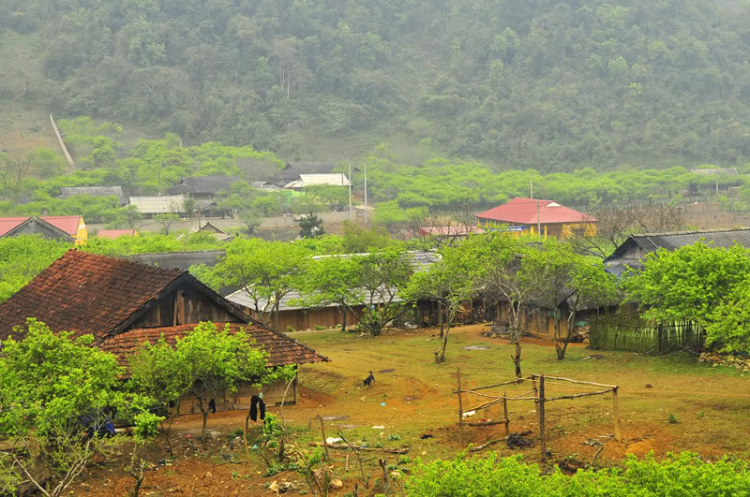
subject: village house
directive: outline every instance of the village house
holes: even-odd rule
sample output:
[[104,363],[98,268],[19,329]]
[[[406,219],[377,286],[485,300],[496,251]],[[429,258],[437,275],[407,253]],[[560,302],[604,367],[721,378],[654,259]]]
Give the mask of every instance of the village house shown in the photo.
[[66,199],[71,197],[80,195],[92,197],[102,197],[113,196],[118,198],[121,206],[128,204],[128,197],[125,195],[121,186],[89,186],[87,187],[61,187],[61,198]]
[[284,188],[298,191],[311,186],[331,186],[350,187],[350,181],[344,173],[329,173],[327,174],[300,174],[298,178],[286,184]]
[[45,216],[39,217],[33,216],[31,217],[6,217],[0,218],[0,237],[8,237],[22,235],[37,234],[49,239],[69,242],[73,243],[77,246],[84,245],[88,239],[88,232],[82,216]]
[[563,239],[570,238],[574,235],[585,236],[596,236],[596,231],[598,220],[589,215],[561,205],[553,201],[549,200],[522,198],[515,198],[507,203],[475,215],[480,226],[488,231],[503,230],[515,233],[519,236],[523,234],[528,235],[540,234],[542,236]]
[[[228,325],[233,332],[243,328],[257,344],[269,353],[268,367],[313,363],[327,360],[309,348],[261,324],[251,322],[250,317],[185,271],[159,268],[130,261],[71,250],[43,271],[33,280],[0,306],[0,341],[7,339],[17,327],[20,331],[29,317],[45,323],[54,331],[70,331],[78,335],[94,335],[94,345],[118,355],[123,364],[127,364],[127,356],[135,352],[141,343],[156,340],[163,335],[168,341],[185,336],[201,322],[214,322],[220,327]],[[247,408],[251,396],[259,392],[249,383],[242,384],[235,394],[226,393],[214,400],[218,411]],[[281,401],[286,386],[282,383],[265,387],[265,400],[270,406]],[[181,413],[198,412],[196,400],[187,398],[182,401]],[[295,378],[292,390],[285,400],[290,403],[295,402],[298,378]]]
[[619,277],[630,268],[638,270],[643,268],[643,262],[647,255],[660,249],[672,251],[684,246],[691,245],[700,241],[711,246],[727,248],[737,244],[750,249],[750,228],[734,229],[699,230],[655,233],[632,234],[608,257],[603,260],[608,272]]
[[[303,301],[305,296],[295,291],[291,291],[280,299],[278,309],[278,329],[283,330],[309,330],[318,327],[332,328],[343,325],[345,314],[347,327],[357,325],[366,308],[364,304],[351,306],[348,310],[336,303],[312,306],[306,305]],[[247,313],[259,319],[256,309],[256,303],[248,292],[243,289],[238,289],[226,297],[229,301],[237,305]],[[407,254],[415,271],[426,270],[441,257],[439,253],[427,251],[412,251]],[[264,299],[260,299],[257,304],[258,309],[270,311],[275,302]],[[315,256],[314,259],[325,257],[355,257],[364,256],[368,254],[342,254],[330,256]],[[397,304],[404,301],[397,294],[392,302]],[[419,306],[419,313],[424,314],[423,306]],[[377,300],[373,305],[382,305]]]
[[171,188],[166,191],[171,195],[187,195],[197,201],[210,200],[214,200],[228,194],[231,190],[232,185],[243,180],[238,176],[204,176],[202,177],[183,177],[178,185]]
[[130,196],[130,204],[135,207],[137,211],[144,215],[144,217],[149,218],[162,214],[184,214],[185,208],[185,201],[186,197],[183,195],[170,195],[166,196]]
[[273,176],[268,182],[274,185],[283,188],[291,182],[299,180],[301,175],[315,175],[332,173],[335,165],[327,162],[291,162],[286,164],[284,168]]

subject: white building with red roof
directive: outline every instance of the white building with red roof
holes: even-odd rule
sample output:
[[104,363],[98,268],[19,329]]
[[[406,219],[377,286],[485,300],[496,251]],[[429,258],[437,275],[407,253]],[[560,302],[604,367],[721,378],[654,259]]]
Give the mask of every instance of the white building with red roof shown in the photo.
[[486,230],[506,230],[519,233],[532,234],[540,234],[545,237],[550,236],[557,238],[568,238],[576,234],[587,236],[595,236],[598,220],[592,216],[567,207],[550,200],[523,198],[516,198],[504,204],[475,215],[480,226]]

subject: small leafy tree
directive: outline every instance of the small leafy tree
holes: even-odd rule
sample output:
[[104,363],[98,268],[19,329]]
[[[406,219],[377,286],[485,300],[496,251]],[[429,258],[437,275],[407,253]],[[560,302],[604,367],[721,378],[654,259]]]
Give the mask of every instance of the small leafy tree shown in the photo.
[[179,220],[179,216],[174,213],[163,213],[158,215],[154,217],[154,220],[161,224],[163,228],[163,232],[165,235],[169,235],[172,225]]
[[191,388],[191,379],[175,348],[162,338],[155,344],[145,343],[140,350],[130,358],[130,386],[133,391],[146,395],[167,413],[166,420],[167,424],[163,431],[170,455],[173,455],[173,447],[169,436],[174,418],[179,415],[182,396]]
[[466,250],[476,263],[475,269],[477,276],[474,281],[478,288],[489,300],[497,305],[506,304],[509,310],[509,322],[511,342],[515,345],[515,356],[513,357],[516,375],[521,378],[521,339],[526,315],[538,286],[537,279],[539,275],[537,259],[525,257],[532,248],[504,233],[493,233],[480,237],[471,237],[461,245],[461,249]]
[[440,312],[444,313],[446,329],[442,336],[443,342],[441,352],[435,352],[435,358],[438,363],[444,362],[450,329],[456,316],[466,302],[471,300],[474,290],[474,279],[477,271],[472,267],[474,260],[470,253],[456,248],[447,248],[442,253],[442,260],[436,263],[426,271],[414,274],[405,293],[408,301],[416,301],[420,299],[427,299],[438,302],[440,306]]
[[308,276],[304,280],[302,290],[305,296],[302,300],[305,305],[312,307],[336,305],[342,314],[342,331],[346,331],[347,321],[346,323],[347,313],[354,311],[354,306],[365,304],[365,293],[361,285],[361,280],[363,275],[361,258],[344,256],[323,256],[312,261]]
[[[53,333],[44,323],[29,318],[25,337],[19,341],[12,337],[3,343],[3,350],[0,359],[0,377],[3,381],[0,396],[0,433],[14,442],[14,446],[23,449],[30,457],[24,458],[12,455],[23,479],[27,479],[45,496],[59,496],[83,471],[97,450],[105,443],[100,431],[114,410],[124,408],[127,400],[118,385],[122,370],[118,366],[116,357],[91,346],[94,339],[89,335],[77,337],[68,332]],[[46,484],[36,479],[34,469],[39,464],[48,466],[50,478]]]
[[138,497],[140,489],[144,479],[144,470],[147,462],[141,458],[138,450],[140,446],[150,444],[157,434],[159,425],[165,418],[149,412],[141,412],[134,417],[133,441],[134,445],[129,470],[129,474],[134,478],[135,482],[134,489],[129,493],[133,497]]
[[[564,359],[567,347],[573,335],[577,315],[584,307],[593,303],[608,305],[615,303],[617,299],[617,292],[614,277],[607,273],[601,261],[597,259],[584,256],[576,252],[571,244],[548,240],[542,245],[541,250],[532,250],[527,253],[527,268],[537,271],[538,294],[542,301],[554,307],[555,314],[554,325],[554,340],[558,359]],[[562,337],[560,331],[560,317],[566,305],[568,309],[567,333]]]
[[405,290],[414,272],[409,253],[401,247],[390,247],[364,256],[359,260],[362,268],[361,279],[361,288],[364,293],[364,301],[367,308],[360,321],[360,325],[373,335],[378,337],[384,328],[388,326],[401,316],[407,308],[401,295]]
[[707,345],[720,344],[724,352],[736,352],[750,354],[750,308],[747,304],[750,298],[750,279],[746,278],[730,291],[731,292],[722,303],[717,306],[711,314],[710,321],[706,326]]
[[292,372],[287,368],[272,370],[266,367],[268,353],[252,346],[248,335],[242,331],[232,334],[228,325],[222,330],[218,330],[213,323],[202,323],[183,339],[178,339],[175,347],[178,362],[185,368],[186,379],[190,386],[187,392],[196,399],[203,418],[202,435],[205,444],[210,400],[219,398],[226,392],[235,392],[241,382],[249,381],[256,385],[267,384],[289,376]]
[[695,244],[683,247],[671,252],[662,249],[648,255],[645,261],[643,270],[631,272],[623,281],[629,299],[640,304],[643,318],[663,322],[693,322],[704,327],[711,323],[716,309],[724,303],[732,300],[736,287],[746,279],[746,275],[750,272],[750,261],[747,250],[738,245],[727,248],[717,248],[697,241]]
[[233,286],[241,288],[252,301],[257,320],[268,324],[273,316],[278,329],[278,315],[280,301],[290,292],[302,286],[310,260],[310,253],[303,245],[295,243],[267,242],[257,238],[253,239],[235,239],[226,247],[226,257],[209,272],[203,273],[213,287]]

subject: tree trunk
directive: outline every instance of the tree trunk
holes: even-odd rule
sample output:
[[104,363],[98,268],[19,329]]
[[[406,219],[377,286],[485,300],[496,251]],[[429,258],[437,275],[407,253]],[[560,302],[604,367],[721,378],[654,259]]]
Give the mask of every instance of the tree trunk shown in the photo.
[[443,339],[443,344],[439,362],[441,362],[441,363],[445,361],[445,357],[448,340],[448,338],[452,320],[449,320],[447,324],[446,330]]
[[438,321],[440,328],[440,338],[443,338],[444,334],[444,313],[443,306],[442,302],[438,302],[437,306],[438,308]]
[[572,310],[571,314],[571,318],[568,324],[568,330],[565,339],[561,348],[556,347],[557,349],[557,356],[558,360],[562,360],[565,358],[565,354],[573,332],[575,326],[575,322],[576,312]]
[[517,378],[522,378],[521,363],[521,348],[520,339],[517,338],[515,342],[515,355],[513,359],[515,367],[515,373]]
[[207,420],[208,418],[209,412],[207,408],[205,410],[201,409],[202,417],[202,438],[203,444],[205,447],[206,443]]
[[274,329],[279,332],[279,306],[280,304],[278,295],[277,295],[275,304],[274,305]]
[[342,332],[346,332],[347,318],[347,310],[344,306],[342,309]]

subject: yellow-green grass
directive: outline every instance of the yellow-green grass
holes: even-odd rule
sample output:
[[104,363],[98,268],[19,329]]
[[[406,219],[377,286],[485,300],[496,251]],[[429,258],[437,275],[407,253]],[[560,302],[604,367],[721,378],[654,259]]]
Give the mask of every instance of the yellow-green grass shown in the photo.
[[[436,365],[433,353],[441,343],[427,331],[396,331],[380,337],[361,337],[336,331],[301,333],[297,338],[330,358],[331,362],[302,368],[301,379],[305,394],[300,405],[290,411],[290,420],[309,423],[316,415],[348,417],[343,420],[331,420],[326,424],[329,436],[342,424],[345,435],[387,447],[409,445],[411,457],[426,452],[432,457],[449,457],[459,451],[456,385],[456,371],[459,366],[466,386],[473,387],[499,383],[513,378],[512,347],[507,341],[479,336],[482,326],[469,326],[451,330],[446,363]],[[613,433],[613,403],[610,395],[547,403],[548,446],[555,461],[571,456],[588,462],[598,448],[583,443],[594,436],[606,444],[600,458],[616,463],[628,452],[640,455],[653,451],[660,457],[669,451],[695,451],[712,458],[727,453],[743,456],[748,452],[747,427],[750,423],[750,379],[734,369],[714,368],[698,363],[695,356],[685,353],[657,357],[636,355],[628,352],[593,351],[581,346],[572,346],[563,361],[557,360],[553,346],[537,343],[523,343],[523,372],[618,385],[625,442],[618,444],[605,436]],[[538,436],[538,419],[534,402],[514,402],[510,404],[511,431],[531,430]],[[467,439],[476,445],[504,435],[502,426],[465,428]],[[548,380],[546,397],[592,390]],[[532,389],[528,383],[484,392],[521,394]],[[469,421],[500,418],[500,406],[479,412]],[[473,395],[464,396],[465,407],[481,404],[488,399]],[[376,378],[371,389],[361,385],[370,370]],[[539,454],[537,446],[522,451],[533,459]],[[466,346],[485,346],[488,350],[465,350]],[[492,447],[509,454],[513,452],[499,444]],[[388,434],[398,435],[402,440],[388,440]],[[420,440],[422,434],[431,434],[435,438]],[[371,428],[376,425],[386,426],[383,431]]]

